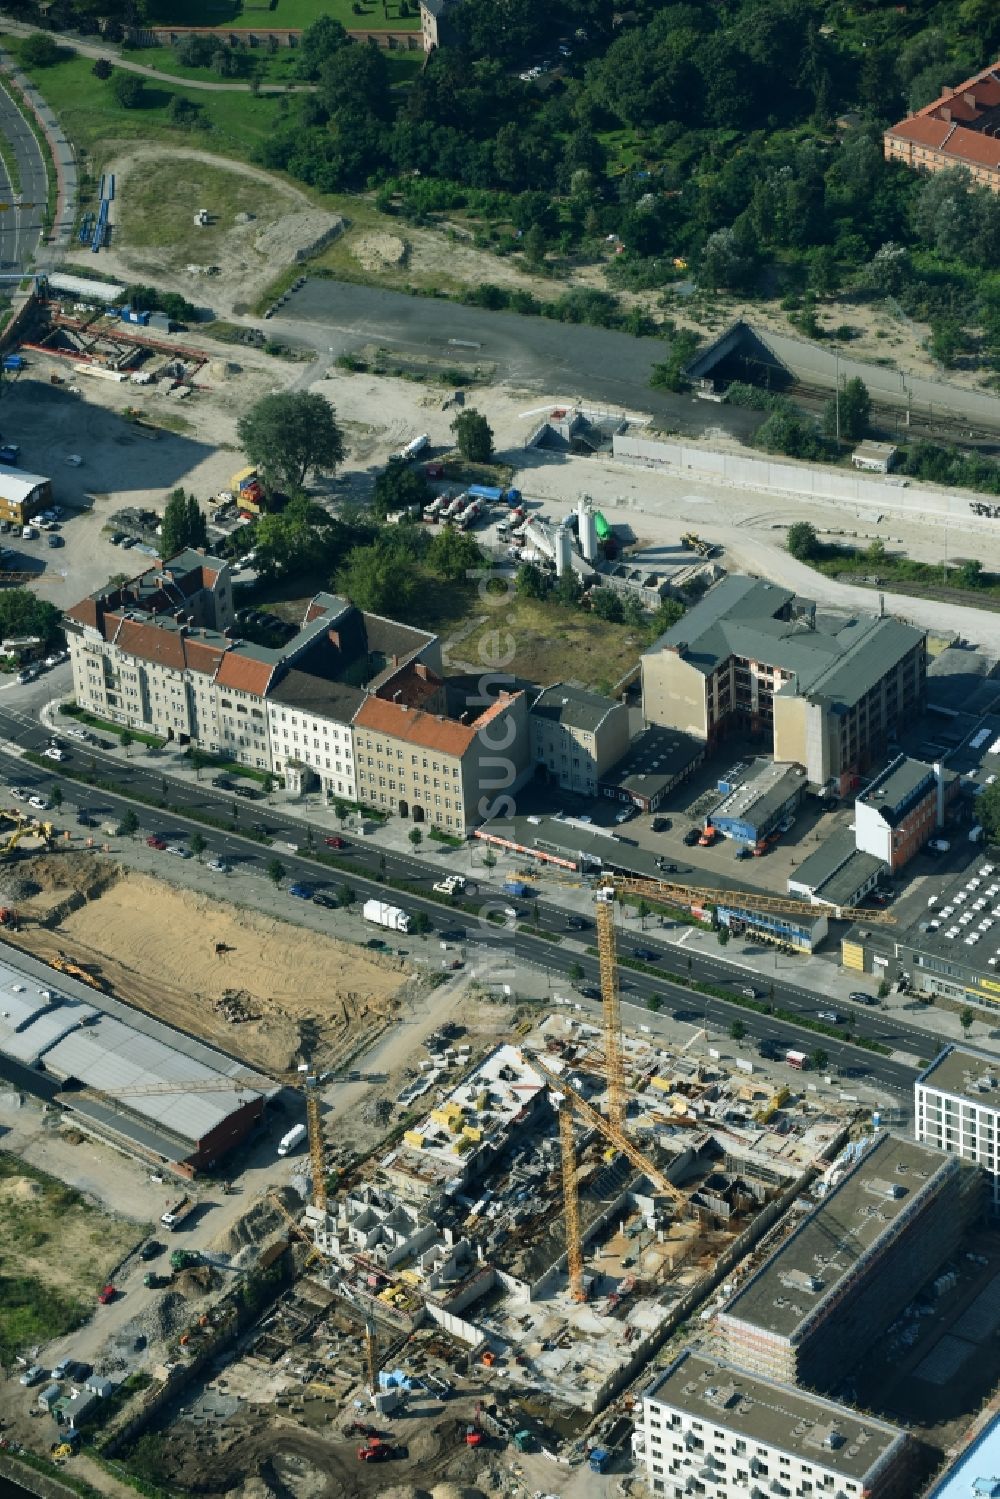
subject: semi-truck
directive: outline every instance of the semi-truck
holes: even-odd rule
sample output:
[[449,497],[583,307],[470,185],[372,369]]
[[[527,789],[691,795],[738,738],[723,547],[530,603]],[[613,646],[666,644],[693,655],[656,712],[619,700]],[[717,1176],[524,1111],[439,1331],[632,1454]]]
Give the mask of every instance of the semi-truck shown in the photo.
[[170,1231],[176,1231],[191,1216],[197,1205],[197,1199],[186,1193],[182,1198],[168,1208],[161,1216],[161,1224]]
[[285,1157],[295,1150],[298,1146],[307,1137],[307,1129],[304,1124],[299,1123],[286,1133],[279,1142],[277,1150],[278,1157]]
[[365,901],[362,912],[364,919],[384,927],[407,934],[410,927],[410,916],[400,908],[388,904],[376,899],[370,899]]

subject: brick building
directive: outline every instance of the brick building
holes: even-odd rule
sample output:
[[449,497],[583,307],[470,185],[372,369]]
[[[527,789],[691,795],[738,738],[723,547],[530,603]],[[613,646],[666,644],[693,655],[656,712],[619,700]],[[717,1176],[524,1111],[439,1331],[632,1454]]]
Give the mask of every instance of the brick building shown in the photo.
[[958,167],[966,169],[976,184],[1000,193],[1000,62],[955,87],[944,88],[938,98],[921,110],[887,129],[884,135],[884,153],[887,160],[898,160],[913,168],[933,173]]
[[864,789],[855,802],[855,830],[857,851],[877,857],[893,872],[901,868],[922,849],[944,823],[947,809],[960,791],[960,778],[953,773],[900,755]]

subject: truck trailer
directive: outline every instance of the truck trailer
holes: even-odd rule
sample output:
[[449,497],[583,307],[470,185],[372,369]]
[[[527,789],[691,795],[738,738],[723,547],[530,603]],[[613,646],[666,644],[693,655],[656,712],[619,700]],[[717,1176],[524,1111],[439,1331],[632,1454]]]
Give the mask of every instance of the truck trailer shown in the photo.
[[186,1193],[182,1198],[168,1208],[161,1216],[161,1224],[170,1231],[177,1231],[193,1213],[197,1205],[197,1199]]
[[365,901],[362,912],[364,919],[384,927],[407,934],[410,927],[410,916],[400,908],[388,904],[377,899],[370,899]]

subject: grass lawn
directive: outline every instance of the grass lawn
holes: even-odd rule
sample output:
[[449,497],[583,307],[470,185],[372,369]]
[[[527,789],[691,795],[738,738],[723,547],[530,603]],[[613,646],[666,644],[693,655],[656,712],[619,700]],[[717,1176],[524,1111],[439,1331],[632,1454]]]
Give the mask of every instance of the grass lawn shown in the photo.
[[74,1328],[91,1314],[97,1291],[125,1252],[138,1242],[142,1234],[138,1226],[109,1216],[92,1207],[74,1189],[30,1167],[11,1155],[0,1154],[0,1363],[10,1366],[16,1354]]
[[[194,259],[199,262],[215,259],[217,247],[232,233],[236,214],[249,211],[259,222],[247,226],[246,233],[251,237],[279,215],[285,195],[222,165],[184,160],[179,169],[171,170],[165,166],[152,174],[130,177],[120,208],[122,241],[129,246],[146,249],[169,249],[171,261],[179,267]],[[201,207],[210,208],[211,224],[196,228],[193,214]],[[298,206],[288,197],[288,210]]]
[[[644,644],[640,633],[628,627],[605,622],[578,609],[517,597],[495,611],[454,647],[453,657],[478,667],[513,645],[514,655],[502,669],[544,686],[561,681],[581,682],[585,686],[606,693],[636,662]],[[482,601],[476,594],[470,603],[476,614],[484,613]]]
[[[275,96],[254,97],[248,92],[215,94],[155,83],[146,84],[144,106],[134,109],[122,109],[111,95],[110,84],[94,78],[91,59],[74,57],[50,67],[34,70],[26,69],[59,118],[64,129],[76,146],[98,156],[100,146],[106,155],[112,144],[134,140],[173,142],[249,161],[255,147],[272,133],[283,111]],[[204,128],[182,129],[169,120],[167,110],[173,95],[179,95],[199,106]],[[19,51],[18,38],[5,38],[5,45],[15,52]]]
[[323,15],[330,15],[349,29],[388,30],[418,29],[420,22],[416,0],[412,0],[412,15],[400,17],[398,0],[377,1],[362,0],[362,15],[354,15],[351,0],[276,0],[273,9],[266,4],[246,4],[241,9],[231,0],[154,0],[147,8],[149,24],[153,26],[217,26],[235,30],[306,28]]
[[208,82],[247,82],[254,71],[266,83],[296,84],[301,82],[296,73],[297,49],[283,47],[273,54],[262,46],[244,55],[244,72],[231,79],[222,79],[212,67],[190,67],[179,62],[172,48],[168,46],[122,49],[122,58],[175,76],[180,80],[200,80]]

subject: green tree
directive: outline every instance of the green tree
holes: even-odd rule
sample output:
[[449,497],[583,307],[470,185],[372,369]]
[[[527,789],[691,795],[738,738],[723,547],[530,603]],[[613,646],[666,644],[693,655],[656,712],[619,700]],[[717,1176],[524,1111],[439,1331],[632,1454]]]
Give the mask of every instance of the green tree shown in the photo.
[[941,317],[932,321],[928,347],[933,359],[947,368],[952,368],[966,345],[967,340],[960,323],[954,317]]
[[330,115],[357,131],[369,118],[375,121],[385,118],[391,110],[391,91],[389,73],[384,53],[375,45],[355,44],[332,52],[320,66],[317,99]]
[[189,841],[189,845],[191,852],[199,863],[207,848],[207,842],[204,836],[200,832],[196,831],[191,834]]
[[348,883],[344,882],[338,887],[336,897],[338,905],[343,908],[352,905],[356,898],[356,892]]
[[414,827],[408,832],[408,840],[414,848],[419,847],[422,842],[422,832],[420,828]]
[[345,595],[360,609],[379,614],[389,614],[404,619],[411,607],[419,586],[419,581],[413,567],[412,559],[395,551],[390,551],[376,544],[352,549],[337,577],[336,584],[338,591]]
[[571,983],[578,983],[584,978],[584,970],[582,966],[579,962],[575,961],[568,966],[567,975]]
[[110,85],[113,98],[120,108],[132,110],[142,107],[147,101],[147,95],[142,77],[134,73],[123,71],[117,71],[112,74]]
[[515,590],[518,595],[526,598],[539,600],[545,597],[549,590],[549,580],[539,567],[533,563],[524,563],[519,567],[515,577]]
[[561,576],[557,578],[553,590],[553,597],[564,606],[571,607],[579,602],[582,595],[582,585],[576,573],[568,567]]
[[473,407],[459,413],[451,424],[451,429],[454,434],[459,451],[467,462],[486,463],[492,458],[494,450],[493,441],[493,433],[486,418]]
[[105,58],[98,58],[94,63],[91,71],[94,76],[105,82],[111,76],[112,70],[112,66],[109,60]]
[[373,510],[377,519],[383,522],[387,515],[416,506],[422,508],[429,500],[430,490],[422,469],[394,456],[376,478],[373,495]]
[[52,805],[55,810],[59,810],[63,804],[64,796],[61,786],[58,784],[54,784],[49,793],[49,798]]
[[816,556],[819,548],[816,530],[812,523],[805,521],[801,521],[792,524],[789,528],[786,540],[786,546],[789,553],[798,560],[808,561]]
[[809,1060],[811,1065],[815,1070],[820,1071],[824,1070],[828,1066],[829,1059],[827,1051],[821,1047],[817,1047],[811,1052]]
[[347,804],[343,800],[337,799],[334,804],[334,811],[342,828],[344,823],[350,815],[350,810]]
[[255,465],[269,489],[298,490],[311,472],[332,473],[345,456],[343,438],[336,421],[334,409],[323,395],[308,391],[285,391],[264,396],[236,422],[238,439],[250,462]]
[[461,532],[450,526],[439,529],[434,536],[426,555],[427,564],[439,578],[446,582],[455,583],[465,580],[471,572],[477,571],[482,565],[482,554],[475,538],[467,532]]
[[884,542],[879,538],[875,538],[869,545],[865,553],[867,563],[875,568],[884,565],[888,555]]
[[674,330],[670,337],[670,353],[665,361],[654,364],[650,373],[649,382],[652,387],[666,389],[672,392],[679,392],[689,389],[690,382],[682,371],[693,357],[701,341],[696,333],[687,329]]
[[135,742],[135,738],[131,731],[127,729],[123,729],[119,736],[119,740],[121,747],[125,752],[126,758],[128,758],[129,750]]
[[483,858],[483,866],[490,870],[496,867],[497,861],[496,855],[491,848],[487,848]]
[[663,1002],[661,996],[657,994],[653,994],[648,997],[646,1001],[646,1008],[651,1012],[656,1013],[661,1010]]
[[598,617],[613,623],[621,623],[624,618],[624,613],[622,601],[619,595],[610,588],[596,587],[589,592],[592,613]]
[[867,434],[869,427],[871,404],[868,388],[859,377],[854,377],[843,382],[839,394],[827,403],[824,410],[823,429],[827,437],[837,437],[839,424],[839,438],[855,443]]
[[734,1019],[731,1023],[729,1029],[729,1035],[732,1040],[738,1042],[744,1039],[747,1033],[747,1028],[744,1022],[739,1019]]
[[207,546],[208,539],[207,524],[206,518],[193,494],[189,494],[187,498],[186,527],[187,545],[196,548],[203,548]]
[[119,823],[118,829],[119,835],[123,836],[134,837],[139,828],[139,819],[134,809],[129,808],[123,815]]
[[967,1005],[960,1012],[959,1018],[963,1033],[967,1037],[975,1020],[975,1013],[971,1007]]
[[969,588],[976,588],[983,585],[983,563],[977,559],[968,559],[963,561],[958,569],[958,576],[962,586]]
[[27,588],[0,589],[0,633],[4,638],[31,635],[39,636],[46,645],[61,644],[64,639],[61,627],[61,612],[52,605],[40,599]]
[[538,268],[544,264],[548,245],[547,235],[541,224],[536,222],[527,229],[521,241],[521,248],[528,263],[532,266]]
[[890,991],[890,986],[887,980],[881,979],[877,988],[877,994],[878,998],[883,999],[887,997]]
[[410,918],[410,930],[414,935],[423,936],[430,932],[431,928],[431,921],[424,911],[418,911]]
[[719,946],[723,947],[727,946],[731,938],[731,934],[728,926],[724,924],[720,924],[716,930],[716,938]]
[[652,908],[645,899],[641,899],[638,904],[636,913],[640,921],[640,926],[641,930],[645,931],[645,921],[651,913]]
[[50,34],[42,32],[32,32],[22,43],[20,49],[20,61],[29,69],[50,67],[61,60],[62,50]]
[[326,512],[303,494],[294,496],[280,512],[270,512],[260,516],[256,523],[254,541],[258,570],[274,578],[289,578],[318,567],[328,560],[333,542],[334,526]]
[[285,876],[285,868],[281,861],[276,857],[267,862],[266,871],[267,876],[276,887],[280,886]]
[[160,552],[163,559],[169,559],[185,549],[188,544],[188,514],[187,497],[183,488],[179,487],[173,490],[167,499],[161,524],[160,535]]
[[312,80],[318,78],[321,67],[334,53],[350,45],[350,39],[341,23],[328,15],[321,15],[315,22],[303,31],[296,54],[296,71],[301,79]]

